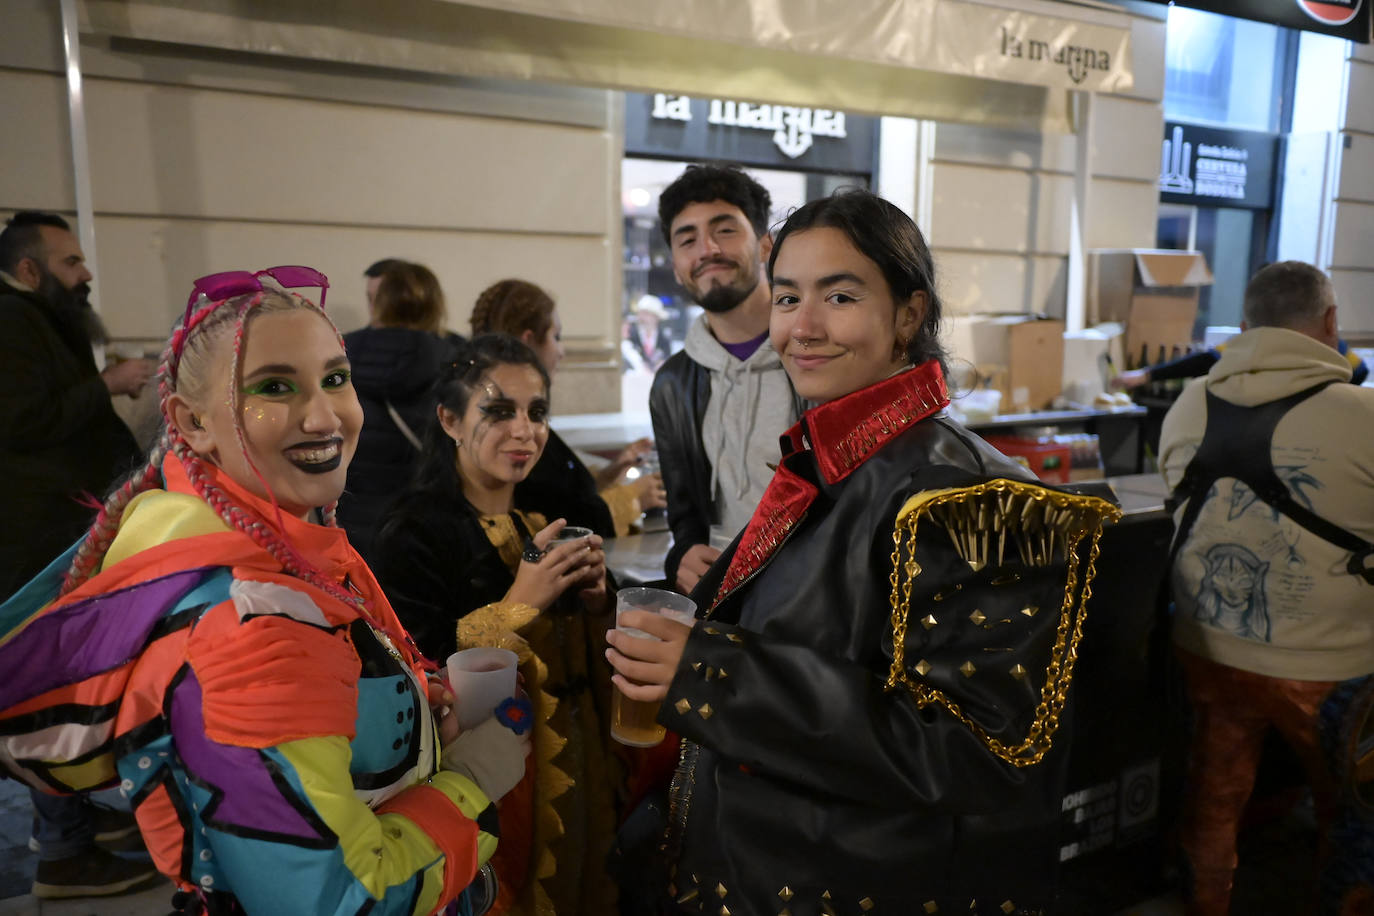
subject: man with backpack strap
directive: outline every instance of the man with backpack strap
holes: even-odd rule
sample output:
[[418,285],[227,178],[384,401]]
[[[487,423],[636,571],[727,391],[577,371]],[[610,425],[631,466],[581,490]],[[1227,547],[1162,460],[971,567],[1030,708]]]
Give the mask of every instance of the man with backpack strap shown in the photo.
[[1178,512],[1170,583],[1175,608],[1173,637],[1184,671],[1195,723],[1181,841],[1193,877],[1189,916],[1227,914],[1235,865],[1237,827],[1254,783],[1265,732],[1273,726],[1307,767],[1319,819],[1325,824],[1335,805],[1334,791],[1318,735],[1317,710],[1336,684],[1374,673],[1374,404],[1374,390],[1349,385],[1350,364],[1338,351],[1337,313],[1331,281],[1313,265],[1290,261],[1270,265],[1254,275],[1245,292],[1243,333],[1232,341],[1208,376],[1189,384],[1165,419],[1161,439],[1161,467]]

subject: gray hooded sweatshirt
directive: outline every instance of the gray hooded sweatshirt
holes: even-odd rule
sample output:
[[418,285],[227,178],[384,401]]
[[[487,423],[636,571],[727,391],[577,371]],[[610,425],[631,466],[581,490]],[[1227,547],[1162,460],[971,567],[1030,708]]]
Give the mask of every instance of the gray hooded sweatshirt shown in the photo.
[[780,461],[779,437],[796,421],[794,396],[778,354],[767,340],[746,360],[737,360],[713,337],[703,314],[689,328],[684,347],[689,357],[710,372],[711,390],[701,432],[704,450],[712,468],[711,486],[716,506],[716,521],[732,536],[747,524],[773,475],[773,467]]

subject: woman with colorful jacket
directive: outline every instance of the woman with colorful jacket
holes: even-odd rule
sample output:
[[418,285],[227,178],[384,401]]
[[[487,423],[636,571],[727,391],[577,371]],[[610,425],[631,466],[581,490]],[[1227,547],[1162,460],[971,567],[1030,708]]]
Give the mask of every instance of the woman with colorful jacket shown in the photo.
[[[167,346],[159,374],[165,432],[144,468],[113,494],[73,556],[58,600],[0,642],[0,664],[14,675],[0,691],[1,763],[40,788],[80,790],[110,782],[113,762],[156,866],[184,891],[179,904],[188,912],[270,914],[423,914],[443,911],[457,900],[496,848],[494,802],[520,779],[529,743],[495,717],[459,736],[451,714],[434,719],[425,665],[377,584],[332,518],[362,422],[342,342],[321,308],[285,287],[328,287],[323,275],[307,267],[219,274],[196,281],[184,319]],[[58,571],[55,564],[3,610],[36,600]]]

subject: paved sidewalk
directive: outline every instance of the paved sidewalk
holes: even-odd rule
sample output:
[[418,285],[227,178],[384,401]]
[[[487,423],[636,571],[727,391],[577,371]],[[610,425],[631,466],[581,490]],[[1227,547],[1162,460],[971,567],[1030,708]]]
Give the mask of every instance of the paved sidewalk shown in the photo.
[[29,894],[37,858],[27,845],[31,830],[31,807],[27,789],[17,781],[0,778],[0,916],[167,916],[171,910],[171,899],[174,889],[170,882],[159,880],[148,885],[136,893],[104,898],[86,898],[67,900],[39,900]]

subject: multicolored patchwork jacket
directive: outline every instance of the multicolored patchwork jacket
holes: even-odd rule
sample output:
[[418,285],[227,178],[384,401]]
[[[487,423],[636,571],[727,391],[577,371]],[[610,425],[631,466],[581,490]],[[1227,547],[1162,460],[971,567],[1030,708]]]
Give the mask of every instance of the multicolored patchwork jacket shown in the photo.
[[[368,569],[341,531],[285,517],[281,534],[307,561],[365,600],[366,613],[284,572],[281,564],[247,535],[227,527],[194,491],[177,461],[164,464],[165,489],[142,494],[131,503],[101,573],[58,601],[39,608],[55,591],[61,560],[0,609],[0,764],[32,785],[64,793],[117,783],[130,800],[154,863],[183,888],[232,895],[249,914],[416,914],[437,912],[456,898],[496,848],[495,809],[470,779],[437,768],[438,741],[422,671],[411,651],[387,637],[404,632]],[[217,485],[270,520],[270,506],[221,477]]]

